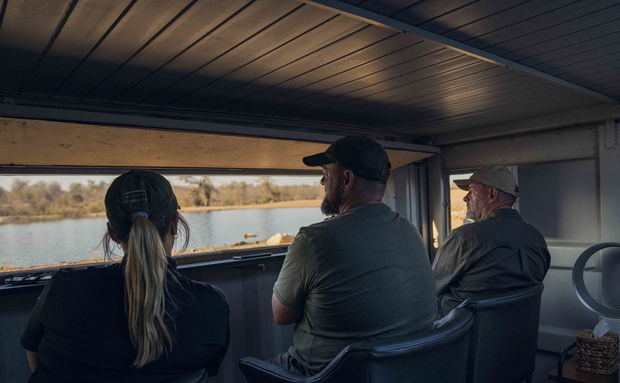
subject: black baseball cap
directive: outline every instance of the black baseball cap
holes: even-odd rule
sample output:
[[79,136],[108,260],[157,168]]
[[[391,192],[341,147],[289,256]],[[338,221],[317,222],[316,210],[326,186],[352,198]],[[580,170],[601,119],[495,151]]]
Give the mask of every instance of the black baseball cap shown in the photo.
[[304,164],[308,166],[320,166],[336,162],[360,176],[367,179],[380,181],[385,183],[389,177],[391,166],[388,156],[384,148],[376,141],[370,138],[362,136],[346,136],[332,143],[325,152],[305,157],[303,159]]

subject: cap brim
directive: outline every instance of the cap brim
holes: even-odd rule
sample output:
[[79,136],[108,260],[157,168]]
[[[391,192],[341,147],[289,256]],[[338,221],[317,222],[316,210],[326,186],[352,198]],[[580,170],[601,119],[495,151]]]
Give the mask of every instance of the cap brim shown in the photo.
[[454,183],[461,189],[467,191],[469,190],[469,185],[470,185],[475,182],[470,181],[472,180],[466,179],[462,179],[464,180],[454,180]]
[[303,163],[307,166],[320,166],[331,163],[335,162],[336,160],[330,157],[324,152],[323,153],[319,153],[314,155],[304,157],[303,159]]

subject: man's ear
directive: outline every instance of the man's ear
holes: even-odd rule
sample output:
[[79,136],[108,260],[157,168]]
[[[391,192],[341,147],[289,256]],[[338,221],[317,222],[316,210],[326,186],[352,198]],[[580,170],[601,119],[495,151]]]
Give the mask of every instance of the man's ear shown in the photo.
[[489,202],[495,202],[498,200],[499,196],[498,189],[491,187],[490,189],[489,187],[489,192],[488,196]]
[[344,181],[343,183],[344,187],[344,191],[346,192],[351,189],[355,176],[353,172],[349,169],[345,169],[343,173]]

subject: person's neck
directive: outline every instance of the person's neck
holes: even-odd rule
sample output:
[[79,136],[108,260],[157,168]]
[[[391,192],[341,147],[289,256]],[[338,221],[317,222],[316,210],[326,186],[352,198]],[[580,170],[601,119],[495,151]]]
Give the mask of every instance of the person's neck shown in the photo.
[[511,209],[512,207],[511,205],[507,204],[499,204],[495,205],[491,205],[486,207],[483,211],[481,215],[481,220],[486,218],[489,214],[497,210],[504,209]]
[[378,197],[374,197],[372,198],[363,198],[351,199],[342,203],[339,210],[339,214],[341,214],[352,209],[368,204],[375,204],[382,203],[382,198]]

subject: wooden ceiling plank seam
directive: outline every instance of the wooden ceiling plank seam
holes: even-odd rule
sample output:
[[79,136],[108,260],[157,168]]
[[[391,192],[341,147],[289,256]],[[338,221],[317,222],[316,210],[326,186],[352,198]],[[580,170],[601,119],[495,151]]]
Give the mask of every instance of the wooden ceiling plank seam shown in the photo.
[[[420,40],[418,41],[411,44],[412,45],[414,45],[424,41],[425,40]],[[406,9],[412,6],[412,5],[408,6],[404,8]],[[386,37],[388,38],[395,37],[393,36],[394,35]],[[217,94],[213,97],[216,97],[220,95],[221,94]],[[413,4],[414,5],[420,2],[419,1]],[[335,16],[339,16],[337,13]],[[363,2],[364,1],[360,1],[359,3]],[[361,63],[360,65],[362,65]]]
[[[466,61],[471,59],[465,55],[459,55],[442,62],[424,66],[415,70],[391,77],[375,83],[369,84],[341,93],[328,97],[321,98],[308,105],[314,105],[327,102],[331,105],[336,105],[333,99],[336,98],[343,99],[343,102],[337,102],[339,107],[355,100],[361,100],[374,95],[404,87],[422,80],[439,76],[471,66],[481,65],[480,61],[470,60],[472,61]],[[359,95],[356,98],[350,97],[345,98],[345,96],[349,96],[353,93],[363,91],[368,91],[373,87],[383,86],[390,82],[394,82],[396,85],[383,89],[371,91],[367,94]],[[464,59],[464,63],[451,66],[451,61],[453,61]],[[436,73],[433,69],[448,65],[446,69],[439,69]],[[415,77],[421,74],[424,77]],[[424,74],[429,71],[428,75]]]
[[[472,0],[468,2],[460,5],[455,8],[450,9],[436,15],[426,20],[422,23],[415,25],[420,27],[425,24],[430,23],[436,20],[454,12],[456,12],[469,6],[477,2],[479,0]],[[390,15],[391,17],[395,16],[399,13],[401,13],[400,11],[394,15]]]
[[[327,106],[332,106],[336,108],[341,108],[343,104],[351,106],[350,104],[364,105],[366,111],[370,111],[376,108],[387,108],[383,103],[380,104],[366,97],[360,97],[353,99],[341,99],[344,98],[339,96],[337,97],[333,97],[327,100],[322,99],[306,104],[310,106],[315,104],[315,108],[320,105]],[[432,75],[420,78],[412,82],[416,87],[416,91],[427,89],[434,89],[434,87],[442,83],[451,82],[453,79],[442,81],[443,78],[461,70],[464,66],[453,70],[449,70],[436,75]],[[403,89],[394,87],[389,90],[396,90],[401,89],[400,93],[398,93],[393,97],[397,97],[405,95],[405,97],[417,97],[415,96],[408,96],[412,93],[409,87]],[[491,68],[487,68],[481,71],[473,72],[472,74],[480,73],[486,70],[497,69],[502,69],[492,65]],[[466,77],[469,75],[464,75],[462,76],[457,76],[457,79]],[[430,85],[423,84],[428,81]],[[482,64],[480,61],[475,64]],[[417,87],[420,83],[421,88]]]
[[[448,32],[452,30],[458,29],[459,28],[463,26],[458,26],[456,27],[455,27],[449,30]],[[507,8],[510,9],[516,7],[516,5],[514,6]],[[463,7],[459,7],[459,9],[461,8]],[[499,13],[501,12],[497,12],[495,13]],[[492,14],[488,16],[494,15]],[[522,2],[523,3],[518,3],[520,4],[524,3]],[[449,13],[451,12],[446,12]],[[505,9],[504,10],[505,12]]]
[[80,101],[81,101],[87,98],[97,89],[105,82],[109,79],[122,68],[160,36],[163,33],[178,20],[190,9],[200,0],[190,0],[187,4],[162,27],[144,43],[132,54],[128,57],[113,70],[110,72],[103,78],[90,90],[85,94],[81,96]]
[[392,17],[397,17],[402,20],[406,19],[408,23],[418,25],[446,14],[450,12],[454,9],[463,5],[468,5],[473,2],[470,0],[452,0],[448,1],[424,1],[420,2],[401,10],[399,3],[397,8],[395,7],[380,9],[376,7],[363,7],[377,13]]
[[[285,98],[289,101],[299,100],[298,98],[290,99],[291,93],[299,92],[303,91],[303,95],[307,93],[307,88],[311,88],[314,93],[319,91],[317,90],[312,89],[312,87],[320,83],[325,82],[359,69],[372,64],[401,52],[405,50],[421,44],[425,41],[420,40],[402,47],[394,51],[377,56],[367,61],[360,63],[325,76],[321,76],[317,79],[305,84],[283,92],[263,101],[269,101],[275,99]],[[361,77],[358,77],[350,81],[358,80]],[[321,91],[326,91],[323,88]]]
[[[590,49],[580,50],[579,53],[569,52],[561,56],[557,56],[551,59],[543,61],[539,61],[535,66],[542,66],[551,64],[555,62],[560,61],[564,64],[563,67],[556,67],[560,70],[569,65],[580,63],[591,59],[595,59],[599,57],[603,57],[609,55],[609,53],[605,53],[600,55],[601,56],[596,56],[597,53],[606,48],[612,47],[616,47],[620,45],[620,38],[619,41],[615,42],[602,46],[592,46]],[[594,56],[587,57],[583,57],[591,52],[593,52]],[[618,52],[612,52],[613,54]]]
[[[309,29],[305,30],[264,53],[241,65],[211,80],[205,84],[184,95],[183,98],[187,98],[192,96],[196,93],[200,93],[214,83],[221,80],[234,73],[266,57],[275,53],[280,49],[288,46],[295,41],[315,30],[322,27],[336,18],[340,15],[334,15],[314,26]],[[257,78],[244,82],[240,87],[247,83],[254,82]],[[218,93],[213,95],[209,97],[219,97],[222,93]],[[268,75],[271,71],[262,76]],[[284,64],[289,66],[290,63]]]
[[464,117],[459,120],[449,120],[441,121],[435,124],[428,124],[410,131],[421,132],[425,137],[443,134],[484,126],[490,126],[503,124],[506,120],[504,116],[508,115],[511,121],[536,118],[546,114],[547,112],[556,113],[570,109],[575,109],[594,106],[592,104],[584,103],[578,100],[574,101],[568,100],[564,100],[563,105],[542,103],[544,104],[532,104],[530,109],[527,110],[525,114],[512,110],[508,111],[504,110],[500,110],[485,116],[468,116]]
[[[461,108],[464,106],[470,106],[482,109],[490,107],[494,105],[498,105],[498,102],[505,103],[505,99],[524,96],[529,92],[535,92],[539,90],[547,91],[549,88],[548,84],[538,82],[534,79],[526,77],[520,73],[520,77],[516,77],[505,83],[493,83],[490,85],[473,89],[464,88],[460,91],[451,93],[448,97],[444,98],[426,99],[426,101],[415,104],[404,104],[397,106],[386,105],[385,110],[389,111],[393,109],[400,110],[406,108],[435,111],[435,113],[445,114],[445,111],[454,108]],[[498,99],[498,93],[504,94],[503,100]]]
[[[598,40],[604,40],[610,36],[614,36],[620,33],[620,16],[607,22],[575,31],[569,33],[543,42],[532,44],[521,49],[508,52],[508,57],[529,66],[528,61],[544,55],[550,55],[555,52],[583,45],[590,44]],[[575,40],[574,37],[587,37],[588,32],[594,31],[600,27],[617,27],[606,34],[597,34],[583,40]],[[557,40],[565,39],[570,38],[570,40],[567,44],[559,45]],[[529,54],[525,54],[524,49],[537,49]],[[546,45],[553,43],[552,48]]]
[[5,15],[9,0],[2,0],[2,4],[0,8],[0,29],[1,31],[2,27],[4,20]]
[[[483,16],[478,16],[479,12],[487,10],[489,6],[505,6],[505,2],[499,2],[495,0],[490,0],[486,3],[482,2],[474,2],[474,4],[480,8],[478,13],[476,11],[474,17],[478,17],[457,26],[453,27],[444,26],[445,22],[439,25],[429,25],[429,30],[436,33],[445,34],[458,30],[473,24],[482,22],[482,21],[519,7],[531,0],[525,0],[517,2],[505,8],[501,8]],[[443,16],[455,16],[456,11]],[[471,6],[469,6],[458,10],[467,10],[471,8]],[[426,22],[422,24],[416,24],[416,26],[422,27]],[[444,30],[437,30],[442,27],[449,29]],[[457,17],[457,21],[461,19],[461,17]]]
[[[233,73],[255,61],[269,54],[274,51],[280,47],[285,45],[296,39],[299,36],[297,36],[290,39],[274,48],[243,64],[242,65],[231,70],[209,82],[208,84],[203,86],[204,87],[220,79]],[[169,60],[154,71],[146,77],[135,84],[132,87],[136,86],[145,80],[152,75],[155,71],[159,71],[175,59],[193,46],[198,43],[198,39],[190,46],[185,49],[174,57]],[[319,27],[324,24],[339,16],[335,15],[330,17],[317,25],[315,25],[312,29]],[[120,94],[116,96],[113,98],[115,99],[119,97],[123,94]],[[246,7],[249,3],[245,5]],[[303,32],[307,33],[308,31]],[[207,36],[205,35],[203,38]]]
[[[490,38],[506,32],[506,31],[543,16],[552,14],[560,9],[579,3],[582,0],[573,0],[569,2],[562,0],[558,1],[547,1],[543,3],[528,2],[519,7],[507,10],[506,11],[488,18],[482,24],[477,23],[473,23],[464,28],[457,30],[444,33],[445,36],[466,43],[474,42],[476,40],[484,41],[483,38]],[[514,34],[507,34],[512,38]],[[480,48],[484,47],[481,44]]]
[[[564,21],[549,27],[540,32],[546,32],[542,40],[533,38],[528,34],[514,39],[513,42],[517,40],[524,39],[525,44],[527,45],[509,48],[495,44],[501,49],[507,49],[504,51],[496,51],[496,53],[513,60],[520,61],[509,56],[513,53],[520,53],[529,48],[537,47],[546,43],[552,42],[571,36],[578,36],[584,32],[598,27],[604,25],[613,24],[613,21],[618,19],[617,17],[610,20],[604,21],[594,25],[590,24],[591,20],[588,20],[588,24],[584,25],[582,28],[574,30],[568,29],[566,24],[581,19],[586,16],[573,18],[572,20]],[[609,17],[615,13],[606,12],[609,7],[602,10],[598,10],[592,14],[599,13],[604,18]],[[549,34],[550,30],[554,28],[558,30],[559,35]],[[574,43],[574,38],[570,40]]]
[[599,123],[606,120],[620,118],[620,106],[616,105],[609,105],[599,104],[593,107],[566,110],[553,114],[524,119],[524,118],[506,123],[502,123],[491,126],[482,126],[469,130],[465,132],[457,130],[453,132],[444,133],[431,136],[431,141],[436,145],[449,145],[458,144],[464,142],[517,134],[582,125]]
[[[280,68],[284,68],[292,62],[307,54],[336,40],[345,35],[366,25],[354,20],[335,15],[328,23],[316,29],[308,30],[300,34],[294,45],[290,44],[284,47],[275,54],[274,52],[257,60],[242,68],[234,74],[235,78],[224,78],[217,82],[213,82],[210,86],[206,87],[191,98],[190,102],[200,103],[202,97],[208,98],[228,97],[245,86],[255,88],[259,86],[252,83],[257,81],[268,82],[266,78],[273,75]],[[325,12],[315,7],[307,7],[306,10],[311,10]],[[334,15],[330,11],[329,15]]]
[[592,57],[586,57],[570,63],[570,64],[554,70],[554,74],[566,77],[579,77],[582,75],[592,73],[607,67],[607,65],[616,63],[620,58],[620,43],[616,43],[617,50]]
[[[454,107],[465,103],[472,104],[480,103],[482,99],[491,97],[496,100],[497,95],[490,95],[489,93],[492,89],[488,86],[483,88],[471,89],[466,89],[460,92],[450,94],[449,98],[428,99],[427,101],[415,104],[383,105],[382,111],[386,113],[391,110],[401,110],[406,107],[415,108],[425,110],[434,110],[439,111],[442,106],[444,110],[450,107]],[[512,96],[511,92],[515,92],[521,88],[526,88],[527,92],[531,92],[533,88],[529,86],[537,80],[529,78],[526,80],[518,82],[516,80],[508,84],[500,84],[496,86],[508,95]],[[373,106],[370,101],[364,100],[353,106],[361,109],[362,107],[364,111],[372,111]],[[536,88],[545,86],[543,84],[539,84]]]
[[[304,59],[320,52],[328,48],[340,43],[349,38],[365,30],[369,29],[372,25],[364,25],[358,29],[351,32],[326,45],[325,45],[305,54],[302,56],[263,75],[257,78],[243,84],[239,87],[234,88],[234,90],[237,90],[243,86],[247,86],[264,77],[272,74],[282,69],[299,62]],[[249,94],[245,97],[250,97],[265,90],[279,85],[279,82],[260,89],[259,90]],[[225,103],[217,106],[223,107],[227,106],[230,102]],[[221,94],[224,95],[230,93],[228,92]],[[239,100],[234,100],[235,103],[239,102]],[[280,82],[287,81],[285,80]]]
[[450,48],[479,59],[486,60],[498,65],[502,65],[527,74],[541,78],[557,85],[576,90],[594,97],[608,103],[618,103],[619,101],[610,97],[579,85],[550,75],[532,68],[471,46],[425,30],[373,12],[369,12],[360,7],[355,7],[338,0],[303,0],[317,5],[345,12],[354,17],[359,17],[374,23],[378,23],[388,28],[393,28],[422,37],[428,38]]
[[[462,5],[456,8],[457,9],[452,9],[439,14],[434,17],[433,19],[427,20],[423,23],[422,24],[444,16],[447,14],[451,13],[462,8],[464,8],[476,2],[474,1]],[[414,5],[419,3],[421,2],[416,2],[416,3],[404,8],[404,9],[393,12],[390,16],[396,15],[397,14],[405,10],[409,9]],[[252,104],[245,105],[244,108],[253,108],[253,107],[255,103],[250,103]],[[261,100],[261,102],[264,101],[268,101],[270,98],[266,100]],[[318,81],[316,82],[320,81],[322,80],[316,80]],[[285,91],[285,93],[289,93],[287,92]],[[297,87],[296,89],[293,90],[297,90]],[[459,27],[454,28],[455,29]]]
[[[540,104],[534,104],[527,110],[525,114],[510,110],[508,112],[500,110],[486,116],[482,116],[473,118],[471,116],[463,118],[463,122],[455,121],[449,121],[442,124],[432,125],[416,131],[425,136],[429,136],[452,133],[462,130],[472,129],[483,126],[488,126],[505,124],[507,121],[516,121],[522,119],[532,119],[573,109],[586,108],[603,105],[599,103],[585,102],[577,98],[573,100],[569,99],[563,100],[561,107],[558,103]],[[505,118],[508,113],[509,120]]]
[[78,70],[91,56],[117,26],[133,7],[138,0],[131,0],[130,2],[117,17],[112,24],[108,27],[106,31],[91,48],[83,58],[73,68],[65,78],[60,82],[49,96],[52,99],[57,93],[65,84]]
[[[135,106],[143,104],[152,99],[156,96],[169,89],[177,84],[193,75],[225,55],[259,35],[264,31],[268,29],[281,20],[285,19],[290,14],[301,8],[304,4],[300,4],[299,6],[294,7],[278,17],[275,21],[271,21],[257,31],[255,31],[230,47],[210,59],[193,70],[187,73],[177,80],[171,83],[165,87],[159,90],[154,92],[148,96],[134,104]],[[169,102],[173,104],[178,100],[185,98],[185,93],[173,99]],[[252,0],[252,4],[256,0]]]
[[[443,108],[458,106],[462,109],[465,104],[480,110],[479,106],[482,100],[489,99],[493,101],[497,99],[497,93],[503,91],[503,87],[500,87],[497,91],[492,94],[487,93],[472,95],[457,102],[453,102]],[[315,111],[315,114],[319,116],[327,116],[331,114],[342,114],[338,108],[323,108]],[[360,104],[353,108],[359,111],[360,118],[367,116],[366,111],[366,104]],[[510,95],[516,99],[512,101],[518,102],[520,96],[521,97],[526,98],[531,88],[528,88],[518,94],[514,95]],[[418,113],[414,105],[411,109],[406,112],[404,112],[402,107],[398,114],[399,115],[404,117],[408,114],[414,114]],[[539,87],[545,89],[549,89],[549,85],[539,81]],[[310,118],[317,118],[312,116],[312,113],[309,113],[307,117]],[[529,78],[528,80],[533,82],[537,80]],[[519,84],[513,85],[518,88]],[[372,113],[367,117],[374,116]],[[381,121],[384,124],[388,121]]]
[[[503,71],[489,76],[486,72],[483,80],[475,79],[471,80],[462,84],[454,85],[444,89],[436,90],[434,86],[425,87],[431,90],[431,92],[412,95],[408,92],[403,92],[394,96],[394,98],[390,98],[390,105],[382,108],[401,108],[408,105],[416,106],[419,105],[424,105],[424,103],[416,103],[416,100],[433,100],[440,99],[442,103],[447,99],[441,97],[441,93],[446,93],[449,95],[459,95],[459,93],[452,93],[457,92],[461,89],[467,89],[467,91],[472,91],[472,85],[479,87],[485,85],[480,81],[485,81],[489,80],[495,82],[496,78],[513,74],[515,73]],[[481,73],[503,68],[494,67],[486,69],[476,73]],[[370,111],[381,106],[369,106],[365,111]],[[400,99],[401,96],[405,97],[404,99]],[[416,88],[416,92],[421,89]]]
[[[458,69],[460,70],[443,72],[441,76],[430,76],[416,81],[416,92],[425,89],[434,89],[435,87],[445,83],[453,82],[460,79],[486,71],[491,70],[501,70],[504,69],[496,66],[491,66],[491,64],[485,63],[490,66],[475,72],[471,72],[463,75],[457,75],[457,77],[441,80],[441,78],[464,69],[461,69],[468,66],[466,65]],[[286,107],[285,105],[274,105],[273,107],[265,110],[271,110]],[[437,82],[430,83],[429,85],[419,85],[427,80],[437,80]],[[410,94],[410,90],[406,90],[400,94]],[[299,98],[292,101],[298,101],[303,100],[303,98]],[[469,83],[474,83],[478,80],[474,80]],[[481,62],[477,62],[474,64],[481,64]],[[438,94],[444,90],[441,90],[437,92]],[[433,95],[433,92],[428,93]]]
[[[532,117],[536,112],[529,110],[535,107],[544,110],[553,107],[568,109],[565,104],[572,102],[584,104],[584,96],[577,94],[567,94],[556,89],[543,93],[539,93],[534,96],[526,97],[523,100],[519,99],[516,107],[507,107],[504,105],[493,107],[480,108],[479,110],[446,117],[442,119],[437,119],[433,121],[416,121],[416,124],[421,124],[434,122],[438,122],[427,129],[423,126],[417,127],[402,128],[394,131],[401,131],[405,130],[410,133],[423,135],[438,133],[435,131],[443,126],[459,124],[465,122],[475,126],[484,126],[485,124],[480,121],[510,114],[525,116],[528,112]],[[520,98],[517,94],[514,98]]]
[[[220,1],[200,1],[186,13],[170,28],[132,60],[131,65],[123,67],[116,75],[97,91],[93,97],[105,100],[107,103],[116,102],[125,98],[132,100],[131,95],[136,88],[156,74],[165,66],[209,36],[217,26],[230,17],[249,5],[248,0],[233,0],[225,3]],[[209,16],[205,21],[205,15]]]
[[[555,23],[550,25],[537,25],[537,29],[526,28],[522,25],[529,21],[533,21],[544,16],[552,16],[559,11],[572,6],[580,4],[580,0],[563,5],[560,7],[548,10],[530,17],[521,19],[513,23],[482,34],[463,41],[467,43],[474,40],[478,40],[485,36],[500,33],[506,33],[507,30],[513,29],[519,27],[519,31],[527,31],[524,33],[520,32],[519,36],[515,33],[509,35],[510,37],[504,40],[494,42],[480,47],[481,49],[486,50],[497,46],[504,45],[509,42],[525,38],[534,34],[545,31],[549,29],[580,18],[583,17],[581,14],[567,20],[557,20],[553,19]],[[589,12],[588,15],[601,11],[598,8],[597,10]]]
[[269,100],[274,97],[280,98],[295,92],[307,92],[306,88],[311,87],[316,84],[330,80],[337,76],[341,76],[354,70],[387,58],[388,57],[394,57],[395,53],[404,51],[418,46],[423,43],[423,40],[408,41],[403,41],[401,34],[393,34],[352,52],[339,60],[331,60],[326,64],[309,71],[307,70],[299,76],[288,77],[286,80],[287,87],[273,88],[266,93],[258,102],[264,102]]
[[77,4],[80,0],[71,0],[67,6],[63,14],[44,49],[40,54],[36,62],[30,71],[26,79],[25,79],[17,93],[19,96],[23,91],[25,87],[26,87],[34,73],[39,67],[39,66],[49,51],[60,34],[67,21],[71,15]]
[[[477,74],[492,69],[485,66],[479,62],[456,66],[458,67],[449,67],[436,73],[430,71],[429,75],[424,74],[423,77],[414,77],[407,75],[404,83],[395,85],[390,85],[386,88],[382,87],[370,93],[354,96],[355,98],[351,101],[360,100],[358,101],[376,99],[376,96],[381,95],[381,100],[390,100],[396,97],[409,94],[413,98],[417,98],[417,93],[415,94],[411,91],[412,87],[417,91],[418,90],[417,85],[422,82],[432,80],[438,80],[438,84],[442,84],[442,78],[458,71],[467,71],[479,66],[484,68],[480,70],[474,69],[473,73],[468,71],[468,75]],[[503,69],[503,73],[512,73],[500,67],[495,68]],[[387,82],[383,82],[377,85],[385,85]],[[430,67],[431,69],[435,69],[434,67]]]
[[48,97],[70,73],[75,66],[83,59],[115,20],[129,4],[131,0],[118,0],[104,3],[87,0],[78,3],[60,34],[23,91],[22,96],[28,95]]
[[[378,74],[407,64],[442,51],[448,51],[444,48],[440,48],[412,57],[411,56],[403,57],[401,61],[385,66],[381,66],[381,69],[375,70],[371,72],[351,78],[350,80],[343,80],[325,88],[315,91],[313,90],[311,94],[306,94],[306,96],[301,98],[310,97],[318,93],[324,93],[343,86]],[[330,80],[335,77],[354,71],[358,68],[362,68],[366,65],[372,64],[376,60],[370,60],[370,61],[362,63],[346,69],[326,77],[318,76],[318,79],[307,85],[308,86]],[[423,40],[422,42],[410,45],[411,47],[418,46],[425,43]],[[292,92],[299,90],[296,88],[291,90]],[[339,64],[336,60],[333,64]],[[392,54],[384,56],[384,57],[388,57]],[[404,48],[408,49],[409,47]]]
[[[136,2],[110,33],[92,53],[91,55],[65,83],[58,91],[55,97],[59,99],[70,100],[78,100],[98,84],[102,78],[114,70],[171,20],[174,16],[190,2],[189,0],[170,1],[166,0],[144,0]],[[92,2],[95,6],[99,2]],[[99,102],[95,100],[91,102]]]
[[[269,89],[274,89],[280,86],[303,76],[307,74],[325,67],[332,64],[339,62],[344,59],[370,48],[380,43],[393,37],[399,34],[392,34],[380,39],[376,41],[340,56],[327,61],[318,66],[300,73],[281,82],[272,87],[266,88],[264,91],[266,91]],[[270,100],[268,99],[251,100],[247,103],[243,105],[243,109],[250,108],[254,105],[259,103],[263,101]],[[254,95],[258,93],[262,93],[263,91],[260,92],[254,93]]]
[[[187,92],[172,100],[173,103],[177,103],[181,100],[188,99],[198,92],[204,90],[207,86],[209,84],[213,84],[215,82],[211,80],[208,84],[204,85],[198,87],[189,92]],[[239,84],[235,89],[243,86],[256,80],[256,79],[248,81]],[[269,26],[275,25],[278,22],[288,17],[288,13],[286,16],[278,20]],[[304,31],[295,38],[303,37],[308,31]],[[262,30],[251,38],[257,37],[264,31]],[[271,71],[266,74],[263,74],[261,77],[265,76],[274,71]],[[302,3],[297,9],[304,7]],[[285,64],[284,66],[288,65],[292,62]],[[329,22],[329,19],[325,21],[325,22]],[[198,104],[197,107],[201,107]],[[315,28],[310,28],[313,30]],[[272,53],[273,51],[268,52]],[[264,29],[267,30],[267,28]]]
[[[126,89],[123,93],[126,93],[140,85],[159,72],[184,54],[189,51],[205,39],[210,36],[239,15],[248,8],[248,7],[257,0],[251,0],[236,10],[202,36],[197,39],[185,48],[143,78]],[[175,82],[174,82],[159,90],[148,95],[138,102],[134,103],[133,106],[136,106],[150,98],[168,89],[173,86]],[[185,75],[188,76],[201,68],[199,68]],[[119,98],[122,94],[116,95],[115,99]],[[180,81],[187,76],[185,76],[178,80]]]

